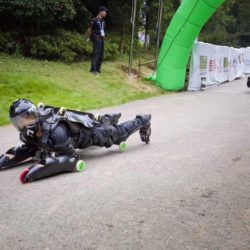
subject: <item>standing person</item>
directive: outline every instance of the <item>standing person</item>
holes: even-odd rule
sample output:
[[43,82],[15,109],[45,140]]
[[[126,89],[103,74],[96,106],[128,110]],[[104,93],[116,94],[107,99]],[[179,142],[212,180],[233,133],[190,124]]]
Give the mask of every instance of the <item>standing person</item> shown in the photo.
[[108,10],[107,8],[102,6],[103,7],[99,7],[97,17],[96,17],[91,20],[89,30],[90,38],[93,43],[93,51],[92,62],[90,72],[91,72],[96,75],[101,72],[101,66],[103,61],[104,53],[104,48],[105,28],[105,20],[104,20],[107,15]]

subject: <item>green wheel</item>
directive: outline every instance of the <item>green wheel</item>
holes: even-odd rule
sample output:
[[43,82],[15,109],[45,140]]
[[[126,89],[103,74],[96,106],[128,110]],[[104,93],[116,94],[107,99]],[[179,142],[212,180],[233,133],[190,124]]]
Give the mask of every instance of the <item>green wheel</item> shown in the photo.
[[76,170],[77,172],[81,172],[85,170],[87,166],[85,162],[83,160],[79,160],[76,165]]
[[40,110],[41,109],[45,107],[44,103],[40,102],[40,104],[39,102],[37,106]]
[[58,112],[59,115],[62,116],[67,112],[65,111],[67,111],[65,107],[61,107]]
[[101,119],[101,115],[99,114],[95,114],[94,116],[97,121],[100,121]]
[[122,152],[126,151],[128,146],[127,146],[126,142],[122,142],[119,144],[119,148],[121,152]]

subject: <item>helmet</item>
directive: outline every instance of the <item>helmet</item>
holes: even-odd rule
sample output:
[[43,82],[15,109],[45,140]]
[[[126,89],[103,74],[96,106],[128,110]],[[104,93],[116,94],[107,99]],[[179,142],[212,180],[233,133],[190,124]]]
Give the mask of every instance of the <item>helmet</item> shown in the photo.
[[28,131],[33,131],[32,134],[36,133],[38,118],[38,114],[36,106],[30,101],[26,99],[20,99],[16,101],[10,106],[9,113],[9,115],[11,123],[15,126],[18,131],[23,132],[30,130]]
[[98,9],[98,11],[99,13],[103,11],[108,12],[108,9],[104,6],[100,6]]

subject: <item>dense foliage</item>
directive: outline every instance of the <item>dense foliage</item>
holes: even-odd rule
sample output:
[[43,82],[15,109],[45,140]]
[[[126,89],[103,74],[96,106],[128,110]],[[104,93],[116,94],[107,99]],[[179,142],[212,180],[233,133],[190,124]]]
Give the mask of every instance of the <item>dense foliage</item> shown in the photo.
[[[98,6],[104,5],[109,8],[109,14],[107,20],[107,28],[106,59],[113,59],[120,55],[129,51],[129,47],[131,4],[132,1],[124,0],[52,0],[0,0],[0,51],[8,53],[19,53],[28,56],[37,58],[70,61],[81,60],[90,57],[91,53],[91,43],[87,41],[87,37],[86,32],[90,18],[96,15]],[[213,43],[236,46],[250,46],[250,21],[249,17],[250,11],[250,1],[242,0],[227,0],[225,3],[206,25],[202,31],[199,38],[200,40]],[[159,0],[137,0],[137,10],[136,31],[145,31],[146,42],[150,44],[144,47],[151,51],[155,46],[157,26],[157,19]],[[164,0],[163,16],[161,32],[161,40],[172,18],[180,3],[180,0]],[[141,51],[143,47],[136,40],[136,51]]]
[[250,46],[250,18],[249,20],[250,12],[250,1],[242,0],[226,0],[225,2],[205,26],[200,36],[200,40],[208,42],[222,45],[226,45],[238,47],[245,46]]

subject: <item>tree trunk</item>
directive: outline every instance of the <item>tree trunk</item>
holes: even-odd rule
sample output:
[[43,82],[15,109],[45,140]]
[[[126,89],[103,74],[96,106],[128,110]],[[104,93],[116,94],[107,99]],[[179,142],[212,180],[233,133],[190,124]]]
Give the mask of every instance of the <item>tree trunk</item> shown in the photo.
[[120,46],[119,44],[120,55],[122,56],[124,52],[124,28],[122,28],[122,30],[120,34]]

